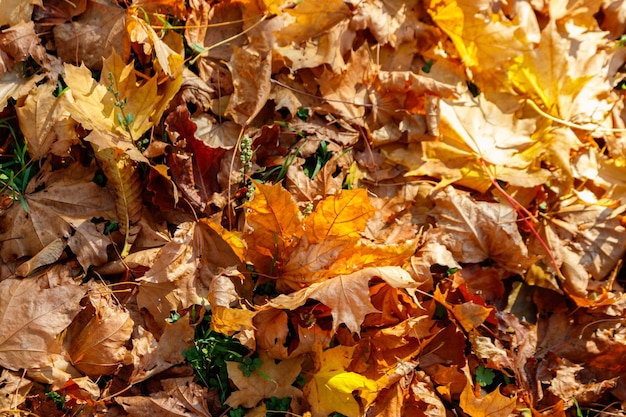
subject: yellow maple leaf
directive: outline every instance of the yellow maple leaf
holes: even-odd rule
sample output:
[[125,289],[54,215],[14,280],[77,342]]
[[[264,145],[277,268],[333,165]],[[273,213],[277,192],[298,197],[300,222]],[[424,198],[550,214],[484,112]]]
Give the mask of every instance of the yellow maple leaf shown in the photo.
[[355,348],[341,345],[321,352],[321,346],[317,344],[317,360],[319,364],[319,370],[314,374],[312,379],[305,385],[304,392],[312,408],[312,417],[321,417],[336,412],[349,416],[356,416],[361,414],[359,405],[353,395],[353,391],[377,391],[377,386],[376,382],[354,372],[345,371],[352,359],[352,355]]
[[486,6],[481,2],[471,2],[452,0],[429,0],[428,5],[428,10],[434,21],[450,38],[464,63],[472,72],[475,81],[479,83],[482,89],[509,89],[509,84],[506,75],[501,71],[510,65],[510,61],[533,47],[533,43],[539,42],[539,27],[532,9],[529,4],[518,2],[516,12],[512,18],[505,16],[503,10],[495,13],[492,8]]
[[[158,86],[158,74],[144,82],[138,82],[132,61],[127,66],[117,54],[113,53],[104,63],[100,81],[95,81],[90,70],[84,66],[78,67],[65,63],[65,80],[70,89],[67,93],[67,105],[72,117],[86,129],[101,132],[113,133],[115,137],[127,142],[138,139],[160,120],[165,107],[177,91],[182,81],[181,74]],[[111,138],[110,147],[117,147]]]

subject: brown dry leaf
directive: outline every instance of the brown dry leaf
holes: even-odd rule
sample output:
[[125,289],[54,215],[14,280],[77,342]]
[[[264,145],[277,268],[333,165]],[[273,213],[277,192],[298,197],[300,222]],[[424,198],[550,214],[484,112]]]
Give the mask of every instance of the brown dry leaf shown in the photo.
[[[52,29],[57,49],[57,54],[64,62],[76,65],[84,64],[88,68],[95,70],[102,69],[103,58],[109,56],[114,51],[121,55],[125,55],[124,38],[125,10],[117,4],[108,2],[88,1],[86,5],[86,10],[77,17],[71,16],[65,23],[54,25]],[[70,8],[73,14],[75,8]]]
[[18,374],[5,369],[4,368],[0,374],[0,409],[4,410],[17,409],[26,400],[27,396],[33,385],[32,381]]
[[208,408],[206,400],[207,393],[206,388],[201,387],[193,381],[193,377],[181,377],[183,378],[165,379],[160,382],[165,389],[149,396],[121,397],[122,396],[115,397],[115,401],[122,406],[127,413],[132,417],[152,417],[156,416],[169,417],[211,417]]
[[56,338],[72,321],[81,308],[79,302],[87,289],[74,283],[56,286],[49,286],[44,276],[36,278],[8,279],[0,282],[0,325],[3,330],[0,340],[0,365],[7,369],[14,370],[42,367],[47,365],[62,354],[62,348]]
[[180,224],[172,240],[161,248],[151,268],[142,278],[138,279],[140,283],[137,299],[139,307],[147,309],[161,326],[165,326],[165,321],[169,316],[171,311],[181,310],[196,304],[204,305],[213,278],[222,273],[224,269],[240,267],[242,271],[244,268],[237,254],[219,231],[214,229],[211,222],[206,219],[197,223],[189,222]]
[[[603,281],[609,274],[626,251],[626,240],[621,237],[625,230],[619,218],[620,209],[616,210],[599,205],[586,204],[575,197],[561,202],[540,224],[538,228],[555,257],[565,278],[561,284],[568,293],[583,298],[593,298],[593,294],[602,292],[601,288],[605,285]],[[537,252],[539,246],[536,238],[528,245]],[[549,272],[554,273],[552,266],[546,266]],[[542,261],[545,265],[548,261]]]
[[27,256],[32,256],[56,239],[78,239],[87,245],[73,247],[85,268],[106,262],[106,247],[111,241],[100,232],[95,233],[94,228],[82,224],[90,223],[93,218],[103,217],[111,219],[115,218],[111,196],[92,181],[95,175],[96,169],[94,165],[86,167],[75,161],[66,168],[54,171],[46,162],[37,176],[29,184],[24,197],[28,209],[27,213],[20,204],[13,204],[4,217],[0,220],[2,233],[0,239],[4,241],[0,250],[3,259],[7,261]]
[[110,289],[102,284],[93,284],[90,289],[87,306],[75,319],[69,328],[65,337],[65,345],[72,363],[81,372],[92,377],[97,377],[114,373],[126,358],[127,350],[125,346],[132,334],[133,322],[127,310],[119,305]]
[[183,352],[192,346],[194,334],[194,329],[185,317],[173,323],[165,323],[163,332],[157,340],[153,334],[139,326],[137,330],[137,334],[132,338],[133,348],[131,352],[134,366],[132,374],[129,380],[129,384],[136,384],[185,361]]
[[247,125],[252,121],[265,105],[269,97],[271,86],[270,80],[271,76],[271,53],[258,51],[251,48],[244,48],[234,47],[233,54],[228,63],[233,79],[234,92],[230,97],[225,113],[226,115],[230,115],[237,124],[242,125]]
[[345,70],[338,74],[333,73],[329,70],[325,69],[316,79],[320,86],[320,91],[324,98],[328,99],[328,106],[334,110],[339,115],[352,123],[363,124],[363,118],[366,108],[371,105],[368,96],[368,86],[372,83],[377,71],[376,65],[374,64],[367,48],[363,46],[356,51],[352,51]]
[[34,23],[27,18],[23,21],[0,32],[0,49],[11,57],[11,63],[16,63],[26,61],[30,56],[42,66],[46,58],[46,50],[41,44],[40,39],[35,31]]
[[241,406],[248,408],[254,407],[261,401],[272,397],[283,398],[287,397],[298,398],[302,397],[302,392],[296,387],[292,386],[301,371],[301,365],[303,357],[285,360],[275,363],[274,359],[268,355],[263,351],[259,351],[259,358],[263,363],[258,369],[252,372],[250,376],[246,376],[240,368],[241,364],[238,362],[226,362],[229,377],[239,390],[233,392],[226,401],[226,404],[234,408]]
[[433,213],[436,217],[438,226],[442,233],[440,241],[451,251],[457,261],[465,263],[478,263],[490,258],[507,270],[520,273],[530,266],[531,259],[527,249],[516,225],[517,215],[513,208],[504,204],[475,201],[466,193],[458,191],[451,187],[447,187],[436,193],[433,199],[435,206]]
[[374,277],[382,278],[393,286],[409,286],[414,282],[406,271],[399,267],[387,266],[385,267],[370,267],[348,275],[340,275],[328,280],[312,284],[308,287],[288,295],[280,295],[271,300],[269,305],[276,308],[294,309],[306,303],[309,298],[320,301],[332,310],[333,324],[332,331],[336,331],[340,324],[345,324],[351,332],[359,332],[362,323],[366,315],[379,311],[370,303],[369,282]]

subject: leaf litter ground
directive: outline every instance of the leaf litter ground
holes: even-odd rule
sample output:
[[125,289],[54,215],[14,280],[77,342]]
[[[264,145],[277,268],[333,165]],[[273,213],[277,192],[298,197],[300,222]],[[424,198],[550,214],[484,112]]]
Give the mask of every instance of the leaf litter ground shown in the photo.
[[623,0],[586,2],[328,1],[320,2],[162,0],[157,2],[55,1],[30,4],[10,0],[0,13],[1,101],[0,210],[0,411],[3,415],[110,416],[330,416],[510,416],[623,415],[626,411],[624,296],[626,116],[623,97],[626,42]]

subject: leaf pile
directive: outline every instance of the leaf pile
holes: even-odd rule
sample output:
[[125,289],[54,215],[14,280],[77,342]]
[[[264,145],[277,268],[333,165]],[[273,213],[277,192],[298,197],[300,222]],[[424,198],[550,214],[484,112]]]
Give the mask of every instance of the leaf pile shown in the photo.
[[120,2],[97,0],[23,2],[8,0],[0,13],[0,109],[2,198],[0,208],[0,410],[8,415],[216,416],[220,415],[397,416],[560,416],[591,411],[622,416],[626,397],[625,277],[621,271],[626,247],[626,112],[624,108],[626,24],[624,1],[489,1],[423,0],[228,1],[172,0]]

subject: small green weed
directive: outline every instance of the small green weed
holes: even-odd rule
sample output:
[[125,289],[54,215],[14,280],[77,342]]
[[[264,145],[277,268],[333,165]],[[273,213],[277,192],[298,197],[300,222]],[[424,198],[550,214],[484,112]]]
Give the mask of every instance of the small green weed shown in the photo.
[[486,387],[492,384],[496,375],[493,370],[482,365],[481,365],[476,368],[476,382],[482,387]]
[[269,399],[265,400],[266,408],[266,417],[281,417],[285,415],[285,412],[289,411],[291,403],[291,397],[282,398],[278,398],[274,396]]
[[248,357],[249,351],[234,338],[214,331],[210,329],[211,316],[207,315],[201,323],[197,326],[194,344],[190,349],[182,352],[187,362],[194,370],[198,382],[203,385],[218,392],[222,403],[224,402],[230,393],[226,361],[240,362],[244,368],[251,372],[259,366],[258,362],[254,363],[254,358]]
[[9,191],[13,200],[19,200],[24,210],[29,211],[23,196],[29,182],[37,172],[37,167],[31,163],[30,158],[27,152],[27,144],[21,136],[21,133],[11,122],[15,117],[0,118],[0,131],[5,130],[9,133],[11,140],[7,149],[0,154],[0,184],[2,184],[2,193]]
[[56,407],[59,411],[65,411],[65,396],[58,393],[59,392],[53,391],[48,391],[47,393],[46,391],[46,396],[49,400],[53,401]]

